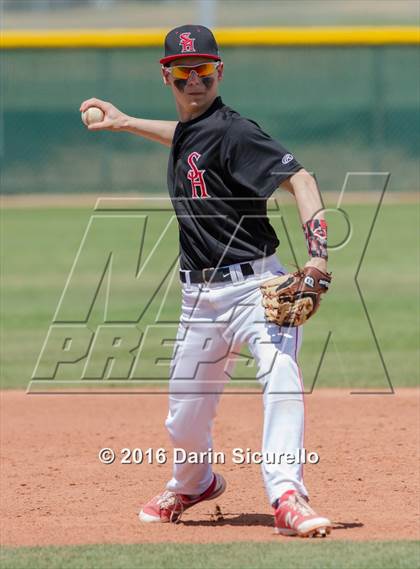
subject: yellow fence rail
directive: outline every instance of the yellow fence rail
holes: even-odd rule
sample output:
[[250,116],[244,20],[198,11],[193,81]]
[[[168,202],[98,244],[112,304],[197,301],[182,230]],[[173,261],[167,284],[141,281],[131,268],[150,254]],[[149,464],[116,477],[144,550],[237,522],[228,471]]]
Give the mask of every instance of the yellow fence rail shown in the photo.
[[[221,46],[300,46],[359,46],[382,45],[413,45],[420,44],[420,27],[408,26],[364,27],[278,27],[256,28],[215,28],[215,35]],[[59,48],[64,49],[87,48],[122,48],[145,47],[161,47],[165,36],[168,30],[159,28],[146,29],[64,30],[3,30],[0,35],[0,49],[44,49]]]

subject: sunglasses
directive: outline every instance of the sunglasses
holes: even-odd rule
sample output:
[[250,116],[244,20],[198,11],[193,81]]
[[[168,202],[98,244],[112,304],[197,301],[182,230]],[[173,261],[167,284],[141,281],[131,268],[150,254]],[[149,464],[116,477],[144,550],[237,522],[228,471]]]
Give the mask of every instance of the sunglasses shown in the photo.
[[177,65],[166,68],[171,75],[175,79],[179,79],[186,80],[189,78],[191,71],[195,71],[200,78],[206,77],[214,73],[218,67],[220,62],[206,62],[195,65],[190,66],[182,65]]

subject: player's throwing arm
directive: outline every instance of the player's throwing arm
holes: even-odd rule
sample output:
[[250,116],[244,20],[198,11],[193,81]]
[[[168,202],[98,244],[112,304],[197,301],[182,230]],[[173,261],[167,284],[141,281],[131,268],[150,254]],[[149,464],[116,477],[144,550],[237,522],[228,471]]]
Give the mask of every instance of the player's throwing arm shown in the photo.
[[80,107],[83,122],[90,131],[99,131],[103,130],[121,132],[128,132],[160,143],[166,146],[171,146],[177,122],[173,121],[147,120],[130,116],[122,112],[111,103],[95,98],[91,98],[84,101]]

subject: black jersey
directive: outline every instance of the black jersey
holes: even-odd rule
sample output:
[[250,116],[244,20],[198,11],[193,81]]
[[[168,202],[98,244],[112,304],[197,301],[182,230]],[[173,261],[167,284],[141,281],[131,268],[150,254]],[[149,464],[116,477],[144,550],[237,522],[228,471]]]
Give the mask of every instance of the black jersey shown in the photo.
[[180,238],[180,265],[182,269],[200,269],[226,265],[248,261],[273,254],[280,243],[267,217],[267,200],[278,186],[302,167],[286,149],[262,130],[257,123],[245,118],[227,106],[217,97],[208,110],[197,118],[184,122],[179,122],[175,130],[168,166],[168,186],[171,199],[178,219]]

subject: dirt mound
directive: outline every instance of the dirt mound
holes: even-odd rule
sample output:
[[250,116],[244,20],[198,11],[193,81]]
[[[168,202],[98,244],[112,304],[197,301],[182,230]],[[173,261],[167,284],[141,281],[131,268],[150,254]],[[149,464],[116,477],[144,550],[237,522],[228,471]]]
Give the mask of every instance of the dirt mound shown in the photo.
[[[162,490],[170,472],[170,460],[165,464],[148,464],[147,456],[142,464],[121,464],[120,448],[156,449],[162,447],[170,451],[169,441],[163,426],[167,408],[166,395],[26,395],[21,391],[2,392],[1,477],[1,544],[13,546],[111,543],[172,542],[267,541],[290,538],[274,536],[272,528],[272,516],[264,491],[259,466],[255,464],[233,464],[231,452],[236,447],[258,451],[260,447],[262,420],[261,395],[234,395],[226,393],[221,402],[215,426],[215,450],[224,452],[227,462],[214,467],[228,479],[228,491],[216,501],[221,513],[213,502],[203,503],[185,513],[182,523],[176,525],[140,524],[137,514],[143,502]],[[394,395],[351,395],[345,390],[320,390],[306,397],[307,419],[305,449],[319,453],[320,463],[305,465],[305,482],[311,494],[311,505],[333,520],[335,528],[330,539],[370,540],[375,539],[414,539],[419,537],[418,519],[419,487],[418,469],[419,459],[419,390],[402,388]],[[117,460],[111,465],[100,464],[98,453],[103,446],[117,450]]]

